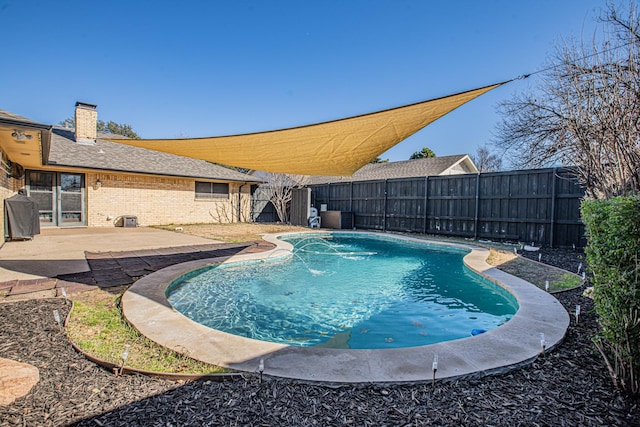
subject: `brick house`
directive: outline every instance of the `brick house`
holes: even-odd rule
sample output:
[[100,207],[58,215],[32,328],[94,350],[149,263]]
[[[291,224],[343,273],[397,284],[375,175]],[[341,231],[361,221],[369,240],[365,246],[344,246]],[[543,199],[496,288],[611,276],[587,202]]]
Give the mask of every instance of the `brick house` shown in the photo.
[[108,135],[96,133],[97,111],[95,105],[76,103],[75,118],[76,130],[37,123],[12,113],[0,109],[0,147],[3,171],[0,175],[0,196],[3,201],[21,189],[38,202],[40,227],[57,226],[113,227],[125,217],[136,216],[138,225],[144,226],[177,223],[222,223],[248,221],[250,217],[251,185],[261,182],[248,175],[204,161],[115,143],[104,139]]

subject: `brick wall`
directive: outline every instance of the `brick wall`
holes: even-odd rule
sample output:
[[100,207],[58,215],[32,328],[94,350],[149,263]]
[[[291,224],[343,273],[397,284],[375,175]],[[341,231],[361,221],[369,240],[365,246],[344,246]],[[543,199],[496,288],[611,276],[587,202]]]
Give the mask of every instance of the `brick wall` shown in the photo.
[[97,111],[93,105],[80,103],[76,103],[75,116],[75,126],[76,142],[88,142],[95,143],[97,135]]
[[[89,227],[113,226],[118,217],[129,215],[137,216],[139,226],[170,224],[207,223],[221,223],[238,222],[238,193],[241,189],[241,221],[248,221],[250,217],[250,185],[244,185],[240,190],[241,184],[229,183],[229,198],[208,200],[195,200],[195,179],[190,179],[102,173],[86,173],[87,189],[87,223]],[[99,179],[100,186],[96,185]]]

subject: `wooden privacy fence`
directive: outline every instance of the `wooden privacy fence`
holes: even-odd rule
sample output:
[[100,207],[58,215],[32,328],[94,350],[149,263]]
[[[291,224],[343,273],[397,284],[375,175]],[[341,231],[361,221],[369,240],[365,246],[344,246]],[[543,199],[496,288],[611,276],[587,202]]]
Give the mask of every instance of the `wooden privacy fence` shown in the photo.
[[580,185],[573,179],[569,170],[561,168],[543,169],[473,174],[334,183],[311,186],[313,206],[319,208],[326,203],[327,209],[354,213],[355,228],[456,236],[478,239],[487,239],[517,241],[540,246],[585,246],[584,227],[581,221],[579,208],[584,192]]

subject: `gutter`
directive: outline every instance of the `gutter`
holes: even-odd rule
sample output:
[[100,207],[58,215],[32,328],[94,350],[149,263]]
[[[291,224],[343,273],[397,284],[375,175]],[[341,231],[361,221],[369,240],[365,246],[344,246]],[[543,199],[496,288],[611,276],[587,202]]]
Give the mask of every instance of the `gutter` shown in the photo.
[[246,181],[239,186],[238,193],[238,199],[237,218],[237,222],[241,222],[241,218],[242,208],[241,204],[242,202],[242,193],[241,191],[244,186],[248,184],[247,183]]
[[0,117],[0,125],[5,125],[13,127],[17,127],[33,129],[46,130],[51,130],[53,126],[39,123],[8,118]]

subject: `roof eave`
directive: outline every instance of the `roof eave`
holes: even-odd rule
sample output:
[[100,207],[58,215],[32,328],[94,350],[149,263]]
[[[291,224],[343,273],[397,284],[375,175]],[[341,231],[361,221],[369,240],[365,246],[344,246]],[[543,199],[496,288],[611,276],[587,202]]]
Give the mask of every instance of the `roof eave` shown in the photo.
[[[41,165],[47,165],[51,144],[51,134],[53,126],[25,120],[15,119],[4,117],[0,117],[0,127],[5,127],[26,130],[34,130],[40,132],[39,147]],[[38,143],[34,139],[34,144]]]
[[253,179],[239,179],[223,177],[199,176],[192,176],[176,174],[172,174],[144,171],[136,171],[107,168],[100,168],[88,166],[71,165],[62,163],[48,163],[47,165],[51,167],[57,167],[81,170],[87,171],[87,170],[99,172],[107,172],[127,174],[144,175],[163,177],[168,177],[190,179],[201,179],[205,180],[218,181],[242,183],[254,183],[258,184],[264,181]]
[[0,117],[0,125],[3,125],[19,127],[34,129],[43,130],[51,130],[53,126],[29,121]]

